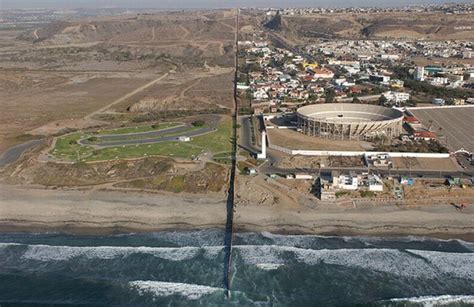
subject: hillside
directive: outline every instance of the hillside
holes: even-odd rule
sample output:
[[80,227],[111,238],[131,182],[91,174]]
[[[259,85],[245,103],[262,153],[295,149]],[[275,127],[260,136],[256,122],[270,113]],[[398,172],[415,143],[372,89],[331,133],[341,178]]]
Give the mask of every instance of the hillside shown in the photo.
[[143,112],[166,111],[179,111],[184,114],[191,114],[205,110],[228,109],[232,104],[232,84],[234,60],[235,28],[235,10],[214,11],[186,11],[128,15],[57,21],[40,27],[35,25],[27,31],[21,30],[0,31],[0,87],[5,102],[0,120],[0,150],[18,143],[32,131],[53,131],[42,127],[72,128],[84,127],[87,123],[76,124],[76,120],[104,107],[113,104],[109,112],[122,112],[122,116],[131,119]]
[[[281,16],[281,22],[269,21],[265,24],[271,27],[276,31],[279,31],[291,40],[310,40],[320,38],[336,38],[347,39],[354,38],[358,39],[369,38],[389,38],[412,39],[435,39],[440,40],[449,39],[474,40],[474,27],[471,16],[467,15],[449,15],[437,13],[424,13],[412,14],[401,12],[393,12],[395,13],[375,14],[347,14],[349,13],[307,15],[303,16]],[[276,23],[277,27],[273,27]]]

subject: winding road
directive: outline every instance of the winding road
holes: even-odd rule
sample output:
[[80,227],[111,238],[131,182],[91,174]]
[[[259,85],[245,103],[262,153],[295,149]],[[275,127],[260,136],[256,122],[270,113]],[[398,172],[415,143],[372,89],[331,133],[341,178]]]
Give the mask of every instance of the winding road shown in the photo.
[[4,152],[0,155],[0,167],[4,167],[9,164],[15,161],[21,157],[23,153],[32,148],[44,142],[46,140],[44,139],[36,139],[38,140],[34,140],[28,141],[10,148]]
[[198,128],[188,124],[183,124],[173,127],[150,131],[142,132],[135,132],[120,134],[114,134],[94,135],[101,142],[90,142],[86,139],[90,137],[84,137],[77,142],[82,145],[95,147],[96,149],[111,147],[117,147],[131,145],[150,144],[169,141],[175,141],[179,139],[179,137],[194,137],[216,131],[221,118],[221,115],[211,115],[206,121],[206,126]]
[[155,131],[136,133],[132,133],[116,135],[108,135],[96,136],[98,140],[103,141],[98,144],[88,142],[86,138],[79,140],[80,145],[85,145],[92,146],[96,148],[117,147],[131,145],[150,144],[169,141],[176,141],[180,137],[193,137],[215,131],[217,129],[213,127],[205,127],[195,130],[188,131],[192,126],[183,125],[181,126]]

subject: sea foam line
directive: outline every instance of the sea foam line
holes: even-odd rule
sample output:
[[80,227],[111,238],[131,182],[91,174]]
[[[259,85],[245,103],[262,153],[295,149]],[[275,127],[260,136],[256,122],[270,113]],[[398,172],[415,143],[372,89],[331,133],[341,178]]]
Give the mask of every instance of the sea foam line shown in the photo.
[[[474,253],[453,253],[417,250],[378,249],[374,248],[356,249],[322,249],[318,250],[276,245],[238,245],[233,247],[246,264],[254,265],[262,269],[275,269],[279,266],[287,264],[288,255],[293,255],[292,259],[309,265],[328,264],[372,270],[400,276],[413,277],[425,277],[430,278],[437,277],[441,274],[448,274],[453,277],[474,280]],[[112,246],[92,246],[82,247],[72,246],[22,245],[27,247],[19,257],[23,259],[42,261],[64,261],[77,257],[108,259],[128,256],[134,254],[148,254],[160,258],[172,261],[189,260],[201,254],[208,259],[215,259],[224,248],[220,246],[197,247],[193,246],[181,247],[134,247]],[[10,243],[3,243],[0,247],[17,246],[22,244]]]
[[287,253],[293,254],[296,260],[309,265],[328,264],[365,269],[393,274],[398,276],[435,278],[441,273],[445,273],[456,277],[474,280],[474,253],[454,253],[438,252],[416,251],[412,250],[406,251],[402,251],[395,249],[376,249],[372,248],[360,249],[327,249],[315,250],[284,246],[267,245],[265,246],[235,246],[234,248],[240,251],[239,255],[242,257],[245,263],[256,265],[267,264],[284,265],[288,258]]
[[422,305],[426,307],[447,305],[455,303],[474,304],[474,295],[441,295],[437,296],[425,296],[406,298],[396,298],[389,300],[396,302],[404,302],[417,303]]
[[[441,239],[423,236],[413,236],[411,235],[407,236],[385,237],[363,236],[364,235],[356,236],[334,236],[312,235],[288,235],[276,234],[264,231],[259,234],[263,237],[272,240],[275,245],[295,246],[303,246],[307,244],[309,239],[338,239],[347,242],[358,242],[368,244],[372,243],[389,242],[441,242],[445,243],[450,242],[456,242],[463,246],[467,249],[474,252],[474,242],[469,242],[459,239]],[[236,235],[245,238],[245,233],[243,234],[238,234]]]
[[[202,250],[204,256],[211,259],[215,258],[223,248],[222,246],[198,247],[191,246],[183,247],[142,247],[106,246],[64,246],[42,245],[23,245],[27,247],[21,256],[24,259],[42,261],[65,261],[77,257],[85,257],[89,259],[111,259],[129,256],[133,254],[147,254],[170,261],[179,261],[191,259],[197,256]],[[11,243],[0,243],[0,248],[4,248],[12,246],[21,246],[23,244]]]
[[417,250],[406,250],[409,252],[417,255],[427,260],[431,265],[435,267],[442,272],[448,273],[453,275],[457,277],[474,280],[474,253],[449,253],[448,258],[446,255],[447,253],[435,251]]
[[137,281],[128,282],[131,289],[136,290],[140,295],[151,294],[158,297],[177,295],[183,296],[191,300],[196,300],[201,298],[202,296],[207,295],[214,293],[218,291],[223,291],[223,289],[221,288],[192,284],[171,282],[153,281],[144,281],[141,280]]

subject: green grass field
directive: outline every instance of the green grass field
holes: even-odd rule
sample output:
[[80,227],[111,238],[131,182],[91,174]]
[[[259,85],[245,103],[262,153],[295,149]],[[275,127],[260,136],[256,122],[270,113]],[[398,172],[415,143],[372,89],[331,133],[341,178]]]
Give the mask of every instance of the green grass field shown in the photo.
[[[51,153],[57,159],[71,161],[95,161],[119,159],[130,158],[137,158],[151,156],[165,156],[189,159],[204,152],[209,152],[213,154],[231,151],[232,146],[230,141],[231,131],[231,119],[226,117],[219,124],[216,131],[203,135],[195,137],[189,142],[182,142],[174,141],[149,144],[134,145],[96,149],[90,146],[77,145],[77,141],[82,138],[92,136],[90,133],[77,133],[58,138],[55,146]],[[119,132],[123,133],[124,129]]]

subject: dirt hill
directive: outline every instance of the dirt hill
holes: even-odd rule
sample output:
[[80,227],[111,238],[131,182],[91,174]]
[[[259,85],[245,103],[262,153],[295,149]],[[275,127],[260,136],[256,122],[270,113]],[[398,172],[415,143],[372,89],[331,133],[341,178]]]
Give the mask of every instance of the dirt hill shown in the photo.
[[194,40],[232,40],[234,33],[233,25],[234,23],[234,16],[195,15],[190,13],[189,15],[184,14],[176,16],[155,15],[137,16],[126,18],[112,18],[90,21],[80,21],[68,22],[60,21],[49,24],[41,28],[32,30],[26,33],[22,34],[19,38],[32,41],[55,45],[86,43],[91,42],[104,42],[127,43],[133,42],[142,43],[146,43],[183,40],[192,38]]
[[393,38],[418,39],[420,38],[429,39],[449,39],[474,40],[474,25],[472,21],[472,17],[468,15],[449,15],[438,13],[430,13],[424,12],[416,13],[393,12],[395,13],[375,14],[332,14],[330,15],[322,14],[302,16],[282,16],[280,25],[273,30],[279,31],[289,38],[295,40],[298,38],[306,40],[317,38]]

